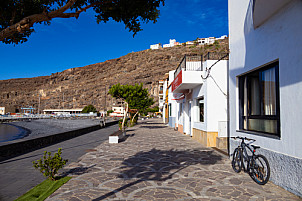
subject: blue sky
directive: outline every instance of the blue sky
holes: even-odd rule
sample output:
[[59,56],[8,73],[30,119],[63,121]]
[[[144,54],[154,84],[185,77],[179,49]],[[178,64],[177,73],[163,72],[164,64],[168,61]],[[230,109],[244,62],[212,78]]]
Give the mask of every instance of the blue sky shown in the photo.
[[28,42],[14,46],[0,43],[0,80],[15,78],[27,78],[48,75],[71,68],[78,67],[105,61],[111,59],[117,58],[131,52],[141,51],[149,48],[151,44],[160,43],[164,44],[169,43],[169,39],[175,39],[179,42],[184,42],[195,39],[198,37],[204,37],[228,35],[228,27],[227,0],[165,0],[165,6],[160,8],[160,17],[156,24],[150,23],[142,25],[143,31],[137,33],[133,39],[132,33],[125,29],[123,24],[110,21],[106,23],[97,24],[92,11],[81,14],[78,20],[74,19],[53,19],[51,26],[39,25],[35,26],[36,32],[31,35]]

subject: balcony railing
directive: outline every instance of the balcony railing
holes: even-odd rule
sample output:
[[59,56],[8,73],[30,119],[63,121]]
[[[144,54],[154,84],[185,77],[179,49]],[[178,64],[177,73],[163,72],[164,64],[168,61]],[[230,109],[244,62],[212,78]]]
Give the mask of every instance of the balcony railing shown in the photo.
[[229,54],[227,53],[209,52],[203,55],[185,55],[184,57],[178,66],[175,72],[174,73],[174,79],[175,79],[181,70],[188,71],[202,71],[203,69],[203,61],[210,60],[228,60],[229,58]]
[[202,55],[185,55],[184,57],[178,66],[175,72],[174,73],[174,79],[178,75],[181,70],[188,71],[202,71]]
[[229,54],[227,53],[211,52],[209,52],[203,55],[203,59],[204,61],[209,60],[229,60]]

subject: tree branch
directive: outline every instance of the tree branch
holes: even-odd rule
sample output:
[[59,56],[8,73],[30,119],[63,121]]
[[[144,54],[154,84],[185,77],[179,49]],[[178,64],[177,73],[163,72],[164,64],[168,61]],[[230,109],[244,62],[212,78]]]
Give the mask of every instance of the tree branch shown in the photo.
[[15,34],[16,33],[22,33],[25,31],[30,29],[34,24],[39,22],[48,21],[60,15],[70,8],[77,0],[69,0],[65,5],[57,10],[53,11],[49,13],[45,12],[39,14],[35,14],[24,18],[17,23],[14,24],[4,29],[0,32],[0,41],[3,41],[4,39],[9,37]]
[[30,29],[36,23],[48,21],[52,20],[54,18],[69,18],[73,17],[78,18],[81,13],[94,6],[102,4],[111,3],[116,2],[114,1],[99,2],[93,3],[91,4],[83,8],[82,8],[76,12],[72,13],[63,13],[66,11],[78,0],[69,0],[65,5],[58,9],[54,11],[47,13],[45,10],[43,13],[37,14],[32,15],[24,18],[20,21],[17,23],[13,24],[0,32],[0,41],[2,41],[12,36],[16,33],[22,33]]

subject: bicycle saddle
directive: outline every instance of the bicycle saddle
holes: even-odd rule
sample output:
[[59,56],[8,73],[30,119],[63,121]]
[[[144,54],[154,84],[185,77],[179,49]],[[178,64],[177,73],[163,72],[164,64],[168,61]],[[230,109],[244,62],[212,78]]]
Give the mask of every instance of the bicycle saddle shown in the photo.
[[259,146],[251,145],[255,150],[261,147]]

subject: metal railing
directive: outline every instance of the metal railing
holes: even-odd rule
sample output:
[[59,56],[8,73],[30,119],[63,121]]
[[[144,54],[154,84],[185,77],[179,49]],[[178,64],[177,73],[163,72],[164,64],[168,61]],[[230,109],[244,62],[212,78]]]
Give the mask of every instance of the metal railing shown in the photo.
[[174,79],[178,75],[181,70],[188,71],[202,71],[202,66],[203,56],[201,55],[185,55],[184,57],[178,66],[174,73]]
[[209,52],[203,55],[203,59],[204,61],[209,60],[229,60],[229,54],[227,53],[211,52]]

